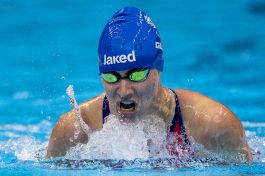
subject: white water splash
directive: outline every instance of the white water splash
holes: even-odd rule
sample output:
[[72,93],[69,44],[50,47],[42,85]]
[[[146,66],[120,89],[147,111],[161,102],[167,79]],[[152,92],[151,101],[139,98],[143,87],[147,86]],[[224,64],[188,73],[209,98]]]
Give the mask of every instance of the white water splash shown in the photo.
[[242,123],[245,129],[246,128],[245,132],[252,155],[255,162],[265,162],[265,142],[264,131],[265,123],[263,122],[242,122]]
[[74,106],[75,110],[78,112],[80,112],[80,110],[75,98],[74,92],[73,85],[69,85],[66,90],[67,95],[69,96],[70,102],[71,105]]
[[0,146],[0,151],[4,151],[2,152],[7,153],[13,154],[18,160],[24,160],[37,161],[40,159],[45,157],[45,153],[46,147],[48,144],[48,142],[41,142],[34,137],[32,136],[25,136],[15,139],[11,139],[6,142],[2,143],[1,141]]
[[259,162],[265,162],[265,137],[259,137],[256,136],[252,137],[252,138],[248,140],[249,146],[251,148],[253,156],[254,161]]
[[73,85],[69,85],[66,90],[67,95],[69,96],[70,102],[70,103],[74,108],[76,112],[76,118],[78,119],[77,123],[76,121],[74,125],[75,127],[75,132],[74,137],[75,141],[77,139],[80,132],[80,127],[81,127],[83,131],[87,134],[91,133],[90,132],[90,129],[87,124],[83,121],[83,119],[81,115],[80,108],[75,98],[74,92]]
[[[44,159],[46,152],[46,148],[48,144],[48,139],[50,135],[51,129],[51,124],[48,120],[44,120],[37,124],[24,125],[20,124],[8,124],[0,126],[0,139],[7,138],[7,140],[0,140],[0,153],[5,156],[0,158],[2,162],[7,162],[15,160],[19,160],[26,161],[24,160],[37,161],[40,159]],[[39,136],[43,136],[45,138],[41,140]]]
[[151,157],[168,157],[168,153],[165,146],[166,137],[167,135],[165,125],[162,119],[157,117],[150,117],[146,120],[135,122],[123,122],[120,118],[113,115],[107,117],[107,122],[104,124],[103,129],[93,132],[90,136],[90,138],[87,144],[78,145],[67,152],[66,158],[71,159],[115,159],[119,160],[124,159],[124,160],[143,159],[145,160]]

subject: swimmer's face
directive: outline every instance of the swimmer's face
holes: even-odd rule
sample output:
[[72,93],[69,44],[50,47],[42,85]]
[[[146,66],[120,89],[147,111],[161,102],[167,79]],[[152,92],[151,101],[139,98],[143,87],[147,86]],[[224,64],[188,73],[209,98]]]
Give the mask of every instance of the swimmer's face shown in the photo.
[[[155,69],[151,69],[147,77],[144,81],[140,82],[133,82],[128,79],[121,79],[117,82],[113,84],[105,82],[102,78],[103,85],[105,89],[107,97],[110,103],[110,109],[112,114],[117,115],[128,118],[140,117],[148,113],[151,109],[152,103],[157,95],[160,84],[160,73]],[[125,77],[129,71],[120,71],[116,73],[118,73],[121,77]]]

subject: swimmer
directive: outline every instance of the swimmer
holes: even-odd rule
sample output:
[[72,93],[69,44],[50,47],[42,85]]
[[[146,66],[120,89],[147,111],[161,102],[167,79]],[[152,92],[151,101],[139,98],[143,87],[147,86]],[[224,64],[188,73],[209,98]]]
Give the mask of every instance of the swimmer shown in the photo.
[[[162,118],[166,125],[169,133],[173,133],[179,136],[177,141],[172,145],[190,146],[190,139],[203,146],[208,150],[220,154],[226,161],[247,162],[251,162],[252,158],[243,127],[237,117],[225,106],[220,103],[194,91],[182,89],[172,89],[163,87],[160,79],[160,75],[163,70],[164,61],[161,40],[157,29],[150,17],[140,10],[133,7],[125,7],[114,14],[112,18],[107,23],[100,37],[98,48],[98,60],[100,77],[104,87],[105,92],[92,99],[83,102],[80,106],[80,110],[83,121],[93,130],[101,130],[109,114],[113,114],[121,118],[133,120],[138,119],[143,119],[152,115]],[[62,115],[54,127],[49,141],[46,158],[64,156],[69,149],[81,143],[86,144],[89,139],[89,135],[83,129],[77,134],[75,133],[76,115],[77,111],[74,110]],[[170,151],[173,155],[177,152]]]

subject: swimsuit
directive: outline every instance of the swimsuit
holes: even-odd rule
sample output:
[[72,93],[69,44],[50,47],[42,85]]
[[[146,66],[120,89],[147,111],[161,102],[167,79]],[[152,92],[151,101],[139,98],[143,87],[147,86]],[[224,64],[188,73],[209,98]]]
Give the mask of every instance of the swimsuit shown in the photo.
[[[175,99],[175,105],[176,103],[175,109],[175,113],[172,121],[169,127],[168,134],[168,141],[167,148],[171,155],[173,155],[179,157],[183,156],[187,156],[187,154],[191,154],[190,142],[189,141],[186,134],[185,128],[181,114],[180,105],[178,99],[178,97],[174,90],[170,89],[174,95]],[[180,152],[179,148],[183,150]],[[176,149],[176,145],[178,146]]]
[[[179,103],[177,94],[172,89],[168,89],[171,90],[174,95],[175,99],[176,106],[175,109],[175,113],[172,121],[168,129],[168,139],[169,141],[167,147],[171,155],[180,156],[182,155],[177,148],[176,150],[176,144],[182,149],[186,151],[186,152],[184,153],[189,152],[189,148],[190,144],[188,139],[186,133],[182,118],[181,114],[180,105]],[[107,97],[105,96],[103,101],[103,105],[102,109],[103,113],[103,123],[105,122],[107,117],[110,113],[109,103]],[[173,134],[174,138],[171,137]]]

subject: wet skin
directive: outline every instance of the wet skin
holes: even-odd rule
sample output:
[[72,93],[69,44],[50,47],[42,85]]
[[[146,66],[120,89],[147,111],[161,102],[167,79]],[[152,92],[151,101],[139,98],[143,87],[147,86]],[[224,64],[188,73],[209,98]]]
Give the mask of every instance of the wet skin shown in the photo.
[[[179,99],[182,117],[186,131],[188,137],[192,137],[197,143],[202,144],[205,148],[220,154],[226,159],[238,162],[242,162],[242,154],[244,161],[252,161],[252,157],[246,140],[244,130],[241,123],[229,109],[223,105],[203,95],[193,91],[181,89],[175,89]],[[153,68],[145,81],[137,83],[130,81],[127,79],[122,79],[118,82],[114,84],[106,83],[103,79],[102,81],[109,103],[111,113],[120,117],[132,120],[144,118],[152,114],[162,118],[168,127],[174,115],[175,109],[175,99],[173,94],[169,89],[162,87],[160,79],[160,73]],[[73,110],[61,116],[56,124],[52,132],[49,143],[46,158],[52,157],[63,156],[69,148],[81,143],[87,143],[90,136],[83,131],[79,132],[78,138],[71,141],[73,138],[75,130],[74,123],[78,120],[74,117],[76,112]],[[91,129],[96,130],[103,128],[102,115],[102,105],[105,94],[104,93],[96,97],[83,103],[80,105],[82,118]],[[133,102],[136,104],[133,108],[126,109],[121,106],[121,102]],[[127,71],[120,71],[119,73],[122,77],[126,75]],[[198,154],[204,156],[203,152]]]

